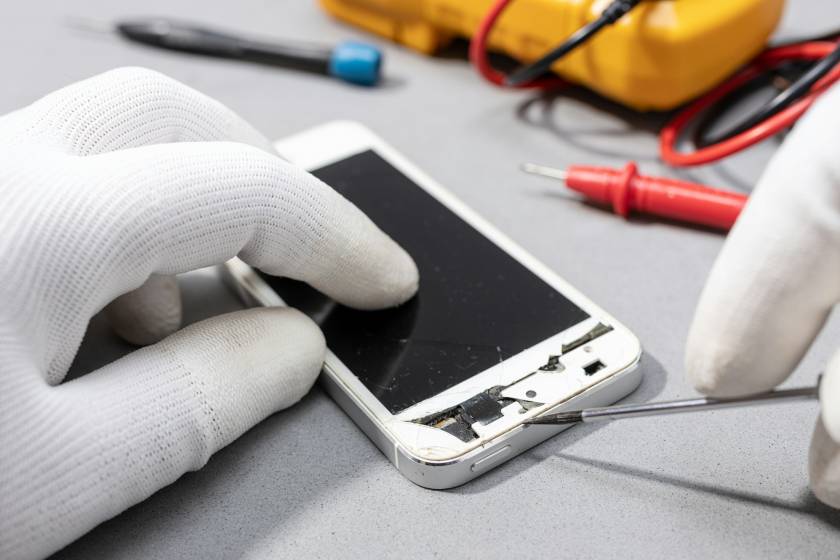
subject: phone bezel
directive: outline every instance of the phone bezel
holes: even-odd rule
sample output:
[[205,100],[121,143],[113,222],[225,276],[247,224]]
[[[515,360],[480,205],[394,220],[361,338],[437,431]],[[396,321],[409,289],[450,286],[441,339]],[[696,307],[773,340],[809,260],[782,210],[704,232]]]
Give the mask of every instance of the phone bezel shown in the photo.
[[[363,408],[376,422],[380,430],[387,431],[390,438],[418,460],[424,462],[449,462],[480,448],[492,445],[492,441],[523,427],[521,421],[546,412],[581,394],[597,390],[598,386],[634,366],[639,360],[641,349],[638,339],[619,322],[502,233],[367,129],[355,122],[335,121],[303,132],[275,143],[275,149],[287,160],[308,170],[316,169],[339,161],[366,150],[372,150],[528,269],[589,314],[590,318],[563,331],[439,394],[396,414],[391,414],[381,403],[332,352],[328,352],[324,370],[334,383],[358,406]],[[610,324],[614,330],[588,344],[590,352],[585,357],[581,352],[577,364],[573,358],[568,366],[576,367],[593,355],[601,358],[609,366],[594,376],[574,380],[562,398],[535,408],[517,418],[518,422],[487,433],[472,442],[465,443],[444,432],[408,421],[459,403],[480,391],[499,385],[510,385],[540,367],[562,342],[576,338],[600,321]],[[260,295],[259,300],[264,305],[283,305],[282,299],[258,276],[252,275],[248,280]],[[247,276],[241,264],[232,264],[232,270],[240,282]]]

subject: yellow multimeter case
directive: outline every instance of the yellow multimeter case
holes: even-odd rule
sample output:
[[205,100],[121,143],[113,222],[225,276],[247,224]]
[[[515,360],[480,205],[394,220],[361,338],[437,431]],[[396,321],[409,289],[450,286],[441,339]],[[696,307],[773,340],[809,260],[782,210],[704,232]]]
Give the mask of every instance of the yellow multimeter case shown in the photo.
[[[643,2],[613,25],[553,65],[552,69],[563,77],[637,110],[667,110],[682,104],[714,86],[762,50],[781,17],[785,0],[649,0]],[[432,54],[457,37],[470,37],[495,0],[320,0],[322,7],[337,18],[427,54]],[[514,0],[501,16],[489,38],[489,46],[524,62],[536,60],[587,23],[598,17],[611,0]]]

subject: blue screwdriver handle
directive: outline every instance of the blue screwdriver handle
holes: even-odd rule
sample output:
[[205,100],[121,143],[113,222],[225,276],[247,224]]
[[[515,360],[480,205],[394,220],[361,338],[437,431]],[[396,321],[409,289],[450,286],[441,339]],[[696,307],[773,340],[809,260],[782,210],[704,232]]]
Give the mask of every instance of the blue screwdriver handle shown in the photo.
[[152,18],[120,22],[116,25],[117,33],[132,41],[164,49],[229,59],[248,61],[328,75],[359,85],[375,85],[379,79],[382,59],[382,53],[374,46],[356,42],[343,42],[334,47],[304,44],[276,43],[252,39],[195,25],[159,18]]

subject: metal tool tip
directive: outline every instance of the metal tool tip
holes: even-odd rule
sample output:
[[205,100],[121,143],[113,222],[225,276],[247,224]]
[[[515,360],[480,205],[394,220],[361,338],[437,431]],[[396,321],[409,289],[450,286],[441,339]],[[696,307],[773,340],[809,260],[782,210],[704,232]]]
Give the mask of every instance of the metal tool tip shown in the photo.
[[570,424],[582,422],[582,411],[573,411],[571,412],[564,412],[543,416],[528,420],[524,423],[529,424],[549,424],[553,425]]
[[565,181],[567,177],[566,171],[533,163],[521,163],[520,169],[525,172],[528,173]]

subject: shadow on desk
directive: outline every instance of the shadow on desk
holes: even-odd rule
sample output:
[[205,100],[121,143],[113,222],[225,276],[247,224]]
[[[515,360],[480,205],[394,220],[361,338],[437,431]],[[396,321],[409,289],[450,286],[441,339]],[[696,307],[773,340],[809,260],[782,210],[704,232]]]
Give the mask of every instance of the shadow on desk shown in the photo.
[[[636,111],[604,98],[595,93],[579,87],[570,87],[560,90],[539,93],[521,103],[516,110],[517,118],[525,125],[542,129],[550,133],[560,142],[590,155],[623,160],[656,161],[658,157],[653,137],[671,117],[670,113]],[[579,114],[568,122],[563,117],[564,107],[570,104],[588,108],[592,118],[581,119]],[[627,142],[628,139],[638,138],[647,140],[639,142]]]
[[811,492],[806,490],[798,500],[794,501],[785,500],[752,492],[695,481],[679,476],[653,472],[627,465],[595,459],[580,457],[564,453],[556,453],[556,458],[599,470],[608,471],[613,474],[663,485],[674,486],[682,489],[711,495],[727,500],[732,500],[762,507],[808,514],[836,529],[840,529],[840,511],[831,508],[818,501]]

